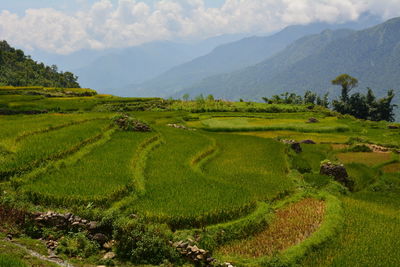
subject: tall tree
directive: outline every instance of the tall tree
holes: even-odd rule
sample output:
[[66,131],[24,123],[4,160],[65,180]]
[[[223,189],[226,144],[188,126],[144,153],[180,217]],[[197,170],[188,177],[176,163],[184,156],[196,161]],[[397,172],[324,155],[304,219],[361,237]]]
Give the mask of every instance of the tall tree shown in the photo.
[[340,85],[342,88],[341,96],[341,100],[346,103],[348,102],[349,98],[348,94],[349,94],[352,89],[357,87],[358,85],[358,80],[355,78],[347,74],[342,74],[338,76],[335,79],[331,81],[333,85]]

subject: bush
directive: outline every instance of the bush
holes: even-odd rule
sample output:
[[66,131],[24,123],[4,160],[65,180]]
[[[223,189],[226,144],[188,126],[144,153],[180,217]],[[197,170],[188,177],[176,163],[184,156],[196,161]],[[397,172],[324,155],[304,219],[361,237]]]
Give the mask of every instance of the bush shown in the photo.
[[61,253],[66,255],[69,257],[76,257],[78,256],[83,258],[87,258],[97,253],[99,246],[96,242],[90,240],[82,233],[75,233],[65,237],[61,238],[59,244],[57,248],[57,253]]
[[117,241],[116,246],[116,252],[117,256],[123,259],[129,260],[133,263],[138,264],[152,264],[157,265],[162,263],[166,260],[170,260],[173,262],[179,262],[179,256],[177,252],[173,247],[169,245],[169,241],[172,240],[172,233],[165,227],[161,225],[150,225],[138,220],[121,219],[115,223],[114,228],[113,238]]
[[354,152],[372,152],[372,149],[366,145],[362,144],[360,145],[356,145],[353,147],[349,149],[349,151]]

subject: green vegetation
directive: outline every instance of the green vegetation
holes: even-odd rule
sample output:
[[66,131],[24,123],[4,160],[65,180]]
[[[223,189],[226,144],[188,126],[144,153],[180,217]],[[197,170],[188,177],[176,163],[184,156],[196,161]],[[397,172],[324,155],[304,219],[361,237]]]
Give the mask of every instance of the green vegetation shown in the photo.
[[372,89],[368,88],[367,96],[359,93],[355,93],[349,96],[349,92],[353,89],[358,86],[358,80],[355,78],[347,74],[342,74],[332,81],[332,84],[341,86],[342,88],[340,100],[334,100],[332,103],[334,110],[344,114],[349,114],[357,118],[378,121],[384,120],[389,121],[394,121],[394,109],[397,105],[391,103],[395,95],[394,90],[390,90],[387,92],[387,96],[381,99],[376,99]]
[[62,204],[78,202],[83,203],[95,202],[96,203],[102,203],[117,199],[129,191],[135,191],[133,185],[136,178],[133,173],[133,163],[130,161],[135,154],[139,145],[144,139],[149,137],[148,134],[133,132],[123,132],[119,131],[114,133],[109,141],[92,149],[89,153],[72,165],[62,165],[58,168],[52,169],[39,177],[33,182],[27,186],[23,187],[23,191],[28,194],[33,202],[46,203],[50,205],[58,203]]
[[[192,101],[116,97],[104,95],[65,95],[70,89],[7,89],[0,96],[0,105],[4,115],[0,115],[0,234],[0,261],[9,266],[52,265],[28,255],[27,251],[4,239],[9,232],[17,243],[47,256],[46,245],[37,238],[56,240],[58,244],[54,252],[75,264],[130,266],[137,264],[189,265],[193,263],[170,245],[182,241],[206,249],[219,261],[228,261],[239,266],[291,266],[298,263],[307,266],[353,266],[361,262],[366,266],[396,266],[399,262],[397,239],[384,229],[388,229],[395,235],[398,231],[398,209],[400,205],[399,164],[400,133],[395,124],[358,120],[351,116],[338,114],[317,106],[310,109],[305,105],[275,104],[219,101],[210,96]],[[57,225],[43,226],[31,219],[34,213],[50,209],[64,214],[71,212],[81,217],[74,227],[59,229]],[[355,186],[351,192],[332,177],[320,174],[320,164],[326,160],[342,162]],[[301,143],[302,152],[296,153],[289,145],[292,139]],[[103,234],[94,239],[95,231],[82,222],[97,222],[95,229]],[[112,248],[104,248],[102,239],[117,240]],[[104,249],[117,255],[114,259],[103,259]],[[43,91],[36,95],[26,94],[33,90]],[[380,144],[386,152],[375,152],[379,148]],[[278,109],[267,110],[275,105]]]
[[58,159],[62,158],[75,151],[85,144],[89,143],[98,138],[100,133],[108,126],[109,122],[102,120],[93,120],[73,125],[52,131],[45,132],[40,134],[33,135],[29,138],[25,138],[18,142],[15,152],[10,152],[0,158],[1,165],[0,170],[0,176],[1,180],[5,180],[15,175],[21,174],[34,168],[38,167],[46,161]]
[[79,87],[76,76],[70,72],[58,72],[57,66],[54,65],[50,67],[46,66],[42,63],[37,63],[28,56],[26,56],[22,50],[13,48],[5,41],[0,41],[0,85],[23,86],[35,86],[35,85],[52,87],[67,87],[74,88]]

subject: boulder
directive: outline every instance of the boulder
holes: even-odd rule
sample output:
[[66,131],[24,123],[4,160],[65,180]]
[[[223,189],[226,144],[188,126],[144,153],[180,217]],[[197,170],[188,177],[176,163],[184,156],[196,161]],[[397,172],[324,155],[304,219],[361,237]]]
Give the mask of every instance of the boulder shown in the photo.
[[302,150],[301,146],[299,142],[294,142],[296,143],[292,143],[290,146],[292,150],[293,149],[296,153],[301,153],[302,151]]
[[348,174],[346,168],[342,165],[344,164],[336,164],[329,162],[325,163],[323,163],[320,168],[320,174],[327,175],[332,177],[338,182],[345,186],[350,190],[353,190],[354,186],[354,182],[348,178]]
[[104,260],[112,259],[116,257],[116,254],[113,252],[108,252],[101,258]]
[[315,144],[317,143],[312,140],[308,139],[305,140],[303,140],[299,143],[306,144]]
[[93,240],[98,242],[101,246],[102,245],[108,241],[107,235],[106,237],[105,235],[101,233],[97,233],[93,236]]

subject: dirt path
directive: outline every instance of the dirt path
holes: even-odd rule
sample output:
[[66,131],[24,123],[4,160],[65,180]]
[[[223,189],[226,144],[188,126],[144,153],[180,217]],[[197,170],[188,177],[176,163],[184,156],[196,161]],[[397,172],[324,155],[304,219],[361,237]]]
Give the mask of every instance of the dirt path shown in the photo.
[[25,246],[10,240],[6,239],[4,240],[24,250],[29,254],[34,257],[41,259],[41,260],[53,263],[59,266],[66,267],[74,267],[74,266],[66,261],[63,260],[56,255],[55,254],[52,250],[49,250],[49,256],[46,256],[39,253],[26,247]]

